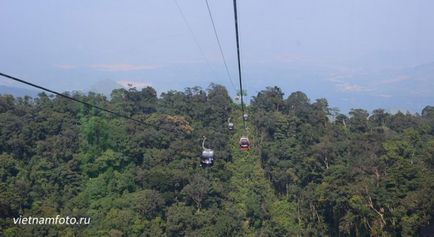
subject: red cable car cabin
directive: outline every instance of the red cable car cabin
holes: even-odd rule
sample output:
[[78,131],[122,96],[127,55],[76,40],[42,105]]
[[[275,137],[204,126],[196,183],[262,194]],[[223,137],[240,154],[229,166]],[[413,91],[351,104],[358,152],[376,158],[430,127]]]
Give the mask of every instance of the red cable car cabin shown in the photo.
[[240,149],[241,151],[245,151],[250,149],[250,143],[248,138],[246,137],[241,137],[239,143]]

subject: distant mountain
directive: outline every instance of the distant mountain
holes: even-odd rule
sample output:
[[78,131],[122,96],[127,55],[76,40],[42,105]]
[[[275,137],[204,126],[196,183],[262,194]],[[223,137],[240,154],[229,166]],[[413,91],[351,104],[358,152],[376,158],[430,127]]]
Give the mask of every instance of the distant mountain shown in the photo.
[[16,87],[12,87],[1,85],[0,86],[0,94],[3,95],[12,95],[16,97],[21,97],[28,96],[35,97],[41,92],[36,90],[27,89]]
[[[383,108],[390,112],[402,111],[419,112],[426,106],[432,104],[434,100],[434,63],[426,63],[415,66],[392,68],[372,68],[366,69],[356,68],[352,72],[349,67],[340,74],[336,73],[337,77],[332,77],[324,82],[323,89],[330,85],[330,92],[324,91],[319,94],[327,98],[332,105],[340,108],[342,112],[347,112],[352,108],[362,108],[370,110],[378,108]],[[312,89],[306,89],[307,92]]]
[[417,66],[406,70],[405,72],[416,79],[421,82],[428,82],[431,84],[429,85],[434,85],[434,62],[431,63],[419,65]]
[[[17,87],[6,86],[4,85],[0,85],[0,95],[12,95],[16,97],[25,97],[23,96],[37,97],[39,93],[43,92],[42,91]],[[123,88],[123,86],[111,80],[101,80],[94,84],[89,90],[89,92],[93,92],[105,95],[105,96],[110,97],[112,90],[116,89]]]
[[97,82],[92,86],[91,87],[90,91],[102,94],[108,97],[110,97],[111,93],[114,89],[118,89],[123,88],[123,86],[116,82],[112,80],[108,79],[104,80],[102,80]]
[[[362,108],[371,111],[378,108],[382,108],[389,112],[403,111],[418,112],[420,113],[425,106],[434,104],[434,62],[431,60],[426,63],[413,66],[391,67],[385,67],[377,66],[374,68],[366,67],[347,66],[343,65],[339,67],[335,66],[309,64],[300,66],[294,63],[260,67],[253,68],[251,73],[246,81],[245,87],[251,95],[256,95],[258,88],[277,85],[284,91],[287,97],[292,92],[299,90],[304,92],[311,98],[326,98],[332,107],[338,107],[342,113],[347,113],[353,108]],[[272,68],[272,70],[264,70],[261,68]],[[267,81],[263,78],[271,78]]]

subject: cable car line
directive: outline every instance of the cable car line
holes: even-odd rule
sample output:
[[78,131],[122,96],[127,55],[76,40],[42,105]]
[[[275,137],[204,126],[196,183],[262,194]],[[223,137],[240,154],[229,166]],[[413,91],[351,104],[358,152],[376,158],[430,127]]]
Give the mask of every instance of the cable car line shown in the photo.
[[236,87],[232,79],[232,77],[229,70],[226,59],[224,55],[220,40],[218,36],[218,35],[215,24],[210,7],[208,0],[205,0],[209,16],[212,24],[215,37],[217,41],[219,47],[220,53],[222,57],[226,71],[228,77],[232,86],[235,90],[236,92]]
[[92,107],[105,112],[115,115],[115,116],[124,118],[135,122],[143,125],[148,126],[156,127],[155,125],[146,123],[146,122],[124,115],[120,113],[109,110],[99,106],[95,105],[89,103],[72,97],[53,90],[46,88],[30,82],[5,74],[0,72],[0,76],[28,85],[42,90],[50,93],[55,94],[66,99],[67,99],[83,104],[87,106]]
[[172,0],[174,1],[179,13],[180,13],[181,17],[182,18],[190,33],[192,37],[195,44],[203,58],[213,74],[216,74],[211,65],[204,52],[198,41],[196,36],[185,15],[177,0]]
[[201,158],[201,162],[200,166],[206,168],[204,167],[208,167],[213,166],[214,162],[214,150],[205,147],[205,144],[206,138],[207,137],[203,136],[202,147],[203,151],[202,152]]
[[243,124],[245,131],[246,129],[246,119],[244,119],[245,111],[245,107],[243,97],[243,88],[242,79],[240,54],[239,37],[238,22],[237,5],[236,0],[233,0],[234,8],[234,14],[235,26],[236,40],[237,54],[238,68],[238,72],[240,88],[240,94],[241,104],[243,116]]

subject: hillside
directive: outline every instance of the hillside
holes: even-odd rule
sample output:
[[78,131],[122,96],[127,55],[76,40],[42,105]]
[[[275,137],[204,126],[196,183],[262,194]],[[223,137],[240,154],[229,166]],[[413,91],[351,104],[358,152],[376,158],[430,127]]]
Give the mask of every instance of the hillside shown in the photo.
[[33,90],[26,89],[22,88],[6,86],[0,85],[0,95],[12,95],[16,97],[23,97],[25,96],[36,97],[38,93],[37,91]]
[[[50,98],[44,94],[25,102],[10,96],[0,96],[0,236],[421,236],[434,220],[434,107],[427,106],[420,114],[387,113],[379,109],[370,114],[363,109],[354,109],[348,114],[342,114],[329,107],[325,98],[312,101],[302,92],[294,92],[286,97],[278,87],[267,87],[254,96],[247,109],[250,116],[245,132],[242,127],[241,109],[230,97],[223,86],[213,84],[205,90],[198,87],[188,88],[184,91],[169,91],[158,96],[153,88],[113,90],[112,99],[91,92],[88,96],[72,93],[73,97],[117,112],[143,122],[139,123],[114,116],[59,97]],[[56,217],[54,216],[90,217],[90,225],[15,225],[12,220],[18,217]],[[201,144],[203,135],[207,137],[207,146],[215,151],[215,165],[208,168],[200,167]],[[240,152],[238,142],[242,135],[249,135],[252,149]],[[235,130],[229,131],[227,127],[228,117],[235,123]]]

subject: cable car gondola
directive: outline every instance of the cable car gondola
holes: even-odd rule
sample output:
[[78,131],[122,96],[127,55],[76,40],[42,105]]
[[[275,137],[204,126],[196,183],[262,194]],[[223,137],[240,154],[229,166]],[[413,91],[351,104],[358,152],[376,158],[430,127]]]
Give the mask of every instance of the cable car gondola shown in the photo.
[[228,125],[228,129],[231,130],[235,129],[234,128],[234,124],[233,123],[229,123]]
[[245,151],[250,149],[250,143],[248,137],[244,136],[242,138],[241,136],[239,143],[240,149],[241,151]]
[[213,166],[214,162],[214,151],[211,149],[205,148],[205,145],[206,137],[203,137],[202,147],[203,149],[201,157],[200,166],[203,167],[208,167]]
[[248,120],[248,115],[246,112],[243,116],[243,120],[246,121]]
[[229,130],[233,130],[234,129],[234,125],[231,121],[230,123],[230,117],[228,120],[228,128]]

